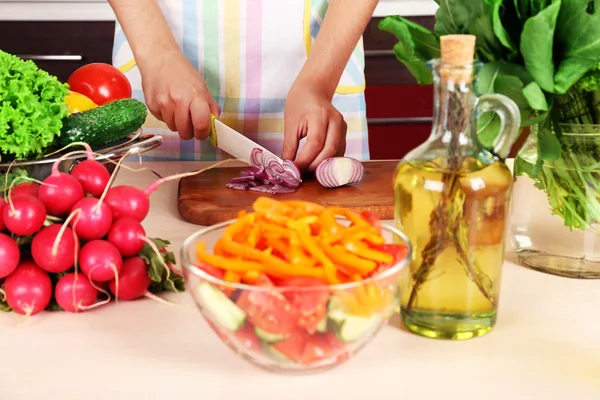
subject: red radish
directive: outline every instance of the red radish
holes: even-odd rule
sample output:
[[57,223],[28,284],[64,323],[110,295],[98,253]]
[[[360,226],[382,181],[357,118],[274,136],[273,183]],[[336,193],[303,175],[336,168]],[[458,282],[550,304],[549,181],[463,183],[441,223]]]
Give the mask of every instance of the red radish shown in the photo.
[[318,182],[323,186],[327,188],[334,188],[358,182],[362,180],[364,176],[364,168],[361,162],[355,159],[347,157],[333,157],[320,162],[315,171],[315,176]]
[[122,258],[117,248],[109,242],[102,240],[92,240],[83,246],[79,254],[79,261],[82,272],[93,281],[102,282],[113,280],[120,272],[123,262]]
[[42,228],[46,218],[46,210],[43,203],[37,198],[30,196],[20,196],[11,199],[7,205],[2,210],[2,215],[3,221],[7,229],[14,234],[20,236],[27,236],[32,235]]
[[81,274],[70,273],[63,276],[56,284],[54,297],[61,308],[66,311],[75,313],[86,310],[90,306],[96,302],[99,292],[85,275]]
[[4,285],[6,300],[11,309],[17,313],[29,316],[34,315],[44,310],[50,302],[52,295],[52,284],[48,274],[31,261],[25,261],[18,266],[13,273],[6,278]]
[[2,211],[6,204],[5,200],[1,197],[0,198],[0,232],[4,231],[6,228],[3,221],[2,215]]
[[139,254],[142,250],[145,244],[145,230],[139,222],[132,218],[124,217],[115,221],[109,231],[107,240],[117,248],[123,257],[132,257]]
[[75,261],[75,251],[79,249],[79,244],[71,228],[58,224],[54,224],[44,228],[35,235],[31,244],[31,253],[34,260],[38,266],[48,272],[55,273],[64,272],[73,266]]
[[15,240],[8,236],[0,233],[0,279],[4,278],[10,275],[17,267],[19,263],[20,259],[20,251],[18,246]]
[[54,173],[45,179],[42,186],[39,191],[39,198],[44,204],[49,214],[58,217],[67,216],[75,204],[80,200],[84,198],[84,191],[81,185],[77,179],[69,174],[63,173],[57,171],[55,176]]
[[130,217],[141,223],[147,215],[150,207],[148,197],[162,184],[169,181],[196,175],[225,163],[229,162],[238,161],[235,159],[225,159],[214,164],[206,168],[192,172],[179,174],[159,179],[151,184],[144,190],[134,187],[125,185],[112,187],[106,193],[105,201],[110,207],[114,218],[118,219],[122,217]]
[[34,182],[25,182],[27,183],[22,183],[15,186],[10,189],[10,197],[12,198],[20,196],[27,196],[38,197],[40,185]]
[[151,280],[148,273],[148,267],[145,261],[140,257],[137,256],[124,260],[118,281],[118,293],[117,290],[117,284],[116,280],[111,280],[109,284],[110,291],[120,300],[131,301],[142,297],[146,294],[147,290],[151,283]]
[[77,164],[73,169],[70,174],[78,180],[82,186],[85,192],[90,194],[95,197],[99,197],[102,195],[106,188],[110,179],[110,174],[104,165],[94,159],[87,159]]
[[107,234],[111,226],[113,219],[111,210],[107,204],[96,198],[90,197],[81,199],[72,209],[70,225],[74,228],[75,232],[80,239],[85,241],[101,239]]

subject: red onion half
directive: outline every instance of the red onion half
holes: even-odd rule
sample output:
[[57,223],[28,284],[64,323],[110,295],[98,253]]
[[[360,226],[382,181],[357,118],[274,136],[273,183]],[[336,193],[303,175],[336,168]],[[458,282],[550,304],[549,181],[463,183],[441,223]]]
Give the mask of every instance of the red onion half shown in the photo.
[[323,186],[327,188],[335,188],[349,184],[353,184],[362,180],[364,176],[364,168],[361,162],[355,159],[347,157],[332,157],[321,162],[316,168],[315,175],[318,182]]

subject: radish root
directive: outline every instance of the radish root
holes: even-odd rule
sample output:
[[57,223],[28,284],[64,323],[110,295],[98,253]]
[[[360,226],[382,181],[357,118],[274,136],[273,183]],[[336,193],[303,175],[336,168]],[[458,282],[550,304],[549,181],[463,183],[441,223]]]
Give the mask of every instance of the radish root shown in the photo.
[[[79,150],[71,152],[65,154],[54,163],[52,170],[52,174],[54,175],[60,172],[58,168],[60,163],[70,156],[81,154],[88,156],[87,160],[92,160],[100,162],[100,160],[105,161],[116,165],[119,163],[104,155],[97,153],[93,152],[89,153],[83,150]],[[140,168],[136,168],[125,166],[122,167],[133,172],[140,172],[146,170],[146,167]],[[90,156],[96,156],[99,158],[89,157]]]
[[110,189],[113,183],[117,173],[125,157],[121,157],[116,165],[112,175],[111,176],[106,186],[104,191],[101,196],[95,208],[99,209],[105,198],[109,189]]
[[220,165],[230,162],[239,162],[239,159],[226,159],[218,162],[210,166],[196,171],[174,175],[159,179],[148,186],[144,191],[144,196],[148,197],[162,184],[168,181],[174,180],[197,175],[204,172],[217,167]]
[[170,302],[148,291],[145,291],[147,292],[143,295],[146,297],[153,300],[158,302],[164,304],[172,306],[187,306],[187,304],[178,304]]
[[5,300],[6,302],[6,291],[5,293],[4,289],[0,288],[0,301],[4,302]]
[[[100,292],[106,295],[107,297],[106,299],[88,306],[81,306],[80,308],[85,311],[99,307],[108,304],[111,300],[112,299],[110,293],[106,290],[103,289],[96,285],[92,279],[88,279],[93,287]],[[98,267],[93,267],[90,271],[89,275],[92,275],[92,271]],[[117,276],[116,274],[116,279],[118,279]]]
[[[62,225],[56,237],[52,247],[51,254],[55,257],[58,250],[58,246],[63,235],[70,221],[76,216],[77,218],[74,223],[73,228],[73,234],[75,241],[75,248],[77,251],[77,237],[75,233],[75,230],[81,211],[80,209],[77,209],[71,213]],[[75,260],[77,260],[77,254],[75,254]],[[77,267],[76,270],[77,272]]]
[[5,173],[5,179],[4,192],[6,192],[9,186],[8,183],[8,178],[10,170],[15,162],[17,161],[15,160],[13,160],[9,165],[9,166]]

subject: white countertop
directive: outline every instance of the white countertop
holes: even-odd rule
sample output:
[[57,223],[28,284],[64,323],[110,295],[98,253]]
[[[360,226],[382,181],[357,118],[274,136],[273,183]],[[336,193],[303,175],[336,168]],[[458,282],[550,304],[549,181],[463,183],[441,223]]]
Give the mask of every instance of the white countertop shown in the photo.
[[[258,400],[353,399],[439,399],[534,400],[600,400],[600,293],[598,281],[561,278],[526,269],[507,261],[504,268],[498,323],[494,330],[484,337],[462,342],[440,341],[420,337],[402,330],[396,317],[362,352],[338,368],[314,375],[292,376],[267,373],[244,361],[223,344],[210,329],[186,293],[169,296],[170,300],[184,306],[168,306],[149,300],[113,304],[80,314],[44,312],[22,322],[16,314],[0,313],[0,399],[5,400],[104,400],[254,399]],[[173,251],[178,251],[184,238],[199,228],[182,221],[176,210],[177,181],[162,185],[151,199],[151,211],[144,223],[148,236],[170,239]],[[117,183],[144,187],[155,179],[150,168],[165,176],[198,168],[197,163],[146,163],[148,171],[136,172],[121,171]]]
[[[30,1],[26,0],[16,1],[0,0],[0,20],[57,21],[114,21],[115,17],[110,6],[106,1],[96,0],[78,1],[74,0],[68,1]],[[434,15],[438,7],[434,0],[381,0],[373,16],[378,17],[391,15],[418,16]]]

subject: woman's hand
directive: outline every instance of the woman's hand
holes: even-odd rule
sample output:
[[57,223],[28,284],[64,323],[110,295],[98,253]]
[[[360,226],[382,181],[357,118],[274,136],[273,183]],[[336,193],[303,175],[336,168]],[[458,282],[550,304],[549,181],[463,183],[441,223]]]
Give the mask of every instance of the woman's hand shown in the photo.
[[204,140],[209,136],[211,127],[210,112],[218,117],[220,113],[220,109],[208,90],[202,76],[190,63],[178,48],[168,53],[164,53],[147,60],[140,68],[145,99],[150,112],[158,119],[162,121],[173,131],[178,133],[181,139],[186,140],[194,138]]
[[[313,172],[320,162],[330,157],[344,155],[346,147],[346,136],[347,126],[341,113],[332,105],[331,98],[325,91],[319,90],[317,86],[309,81],[299,78],[293,85],[287,97],[284,114],[284,142],[282,158],[293,160],[301,171]],[[298,153],[299,141],[306,136],[306,142]]]

